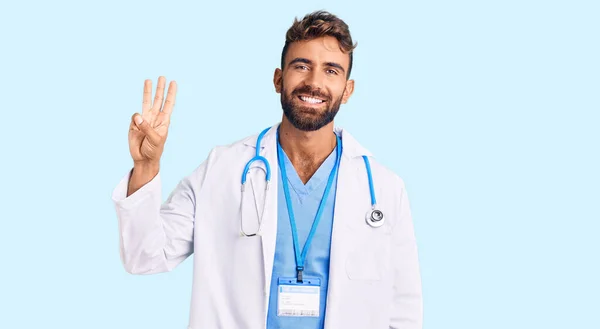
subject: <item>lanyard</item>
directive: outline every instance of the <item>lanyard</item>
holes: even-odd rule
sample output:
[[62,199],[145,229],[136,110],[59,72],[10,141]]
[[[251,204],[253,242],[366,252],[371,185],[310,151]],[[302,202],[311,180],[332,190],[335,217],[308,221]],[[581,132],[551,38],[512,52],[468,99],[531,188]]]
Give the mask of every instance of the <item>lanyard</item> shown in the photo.
[[293,212],[284,160],[284,154],[278,139],[277,140],[279,166],[282,174],[282,181],[292,233],[295,255],[297,274],[297,281],[301,283],[302,281],[302,272],[304,269],[304,262],[309,248],[318,225],[333,182],[333,179],[339,167],[342,150],[340,137],[336,135],[337,144],[336,145],[336,161],[334,167],[331,171],[324,193],[321,200],[310,231],[301,254],[299,245],[295,218]]

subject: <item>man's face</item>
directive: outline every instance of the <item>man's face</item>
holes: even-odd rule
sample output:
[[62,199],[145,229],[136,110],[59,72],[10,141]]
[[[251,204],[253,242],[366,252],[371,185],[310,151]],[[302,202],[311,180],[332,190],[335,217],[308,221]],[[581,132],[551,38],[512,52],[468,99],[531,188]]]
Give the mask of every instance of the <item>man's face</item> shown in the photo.
[[349,55],[341,52],[337,39],[328,36],[307,41],[295,42],[290,45],[284,61],[284,70],[276,69],[274,79],[276,91],[281,94],[281,101],[283,112],[292,125],[300,130],[307,131],[317,130],[332,122],[338,111],[341,104],[346,102],[352,93],[354,81],[346,79],[349,63]]

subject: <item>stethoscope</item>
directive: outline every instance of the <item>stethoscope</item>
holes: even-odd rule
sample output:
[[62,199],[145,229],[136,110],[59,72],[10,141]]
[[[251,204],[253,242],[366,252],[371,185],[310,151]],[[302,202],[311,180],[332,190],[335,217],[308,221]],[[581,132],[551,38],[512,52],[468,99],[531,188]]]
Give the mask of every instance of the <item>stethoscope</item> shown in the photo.
[[[241,188],[242,196],[241,205],[244,205],[245,186],[250,166],[256,161],[262,162],[266,168],[258,167],[264,170],[266,174],[265,199],[261,212],[258,217],[258,228],[256,232],[251,234],[246,233],[243,228],[243,211],[241,211],[240,230],[242,236],[249,237],[260,235],[262,224],[262,220],[264,213],[266,201],[266,194],[269,189],[271,175],[271,171],[269,163],[267,159],[260,155],[260,147],[262,139],[270,128],[270,127],[263,130],[259,135],[256,142],[256,151],[255,156],[246,163],[241,179]],[[368,178],[371,202],[371,209],[366,213],[365,220],[368,225],[374,228],[381,227],[384,223],[385,220],[383,212],[377,208],[375,193],[370,164],[367,156],[363,155]]]

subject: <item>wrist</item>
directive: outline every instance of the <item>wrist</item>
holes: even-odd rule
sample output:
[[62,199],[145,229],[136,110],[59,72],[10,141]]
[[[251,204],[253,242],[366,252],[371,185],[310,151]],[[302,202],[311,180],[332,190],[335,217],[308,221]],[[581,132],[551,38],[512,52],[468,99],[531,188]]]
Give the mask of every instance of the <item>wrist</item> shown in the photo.
[[159,161],[141,161],[139,162],[134,162],[134,171],[145,174],[156,173],[160,170],[160,165]]
[[156,177],[159,171],[159,162],[134,162],[134,167],[131,174],[128,186],[127,196],[131,195],[142,187]]

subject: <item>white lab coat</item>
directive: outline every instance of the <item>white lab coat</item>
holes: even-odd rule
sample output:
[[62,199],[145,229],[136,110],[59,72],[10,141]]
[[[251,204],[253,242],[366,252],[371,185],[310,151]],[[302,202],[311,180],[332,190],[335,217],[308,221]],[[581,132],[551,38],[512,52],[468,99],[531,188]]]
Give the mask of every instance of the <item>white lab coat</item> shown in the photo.
[[[203,163],[181,180],[165,202],[161,201],[160,174],[133,194],[126,198],[127,186],[131,171],[122,178],[112,195],[118,218],[120,241],[120,254],[125,270],[132,274],[150,274],[170,271],[192,254],[194,258],[191,308],[188,329],[265,329],[271,279],[274,257],[277,227],[277,154],[275,129],[270,129],[261,142],[261,153],[270,163],[272,172],[270,189],[265,192],[265,173],[253,168],[248,176],[246,204],[241,205],[241,175],[247,161],[254,156],[257,134],[229,145],[214,148]],[[363,329],[422,329],[422,304],[421,281],[417,250],[407,192],[401,178],[381,165],[345,130],[336,127],[336,132],[341,133],[343,150],[339,171],[330,255],[330,267],[325,324],[326,329],[358,328]],[[367,173],[362,155],[369,155],[378,208],[384,212],[386,222],[381,228],[371,228],[364,219],[371,206]],[[266,205],[260,236],[240,237],[240,211],[244,210],[244,229],[250,233],[257,228],[257,208],[261,209],[264,201]],[[262,166],[259,161],[251,167]]]

